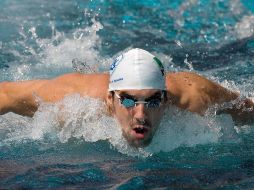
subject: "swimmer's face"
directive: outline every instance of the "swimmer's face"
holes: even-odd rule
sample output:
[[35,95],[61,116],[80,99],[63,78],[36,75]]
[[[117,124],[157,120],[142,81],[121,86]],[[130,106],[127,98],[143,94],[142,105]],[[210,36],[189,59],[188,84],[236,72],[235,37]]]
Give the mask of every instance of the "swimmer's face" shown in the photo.
[[[126,138],[130,145],[137,147],[143,147],[148,145],[151,141],[155,132],[158,127],[165,108],[165,103],[164,99],[162,95],[162,91],[158,90],[126,90],[116,91],[113,93],[109,94],[108,98],[108,102],[111,102],[111,110],[113,115],[118,121],[122,129],[123,136]],[[128,101],[130,100],[150,102],[149,107],[143,103],[137,103],[136,106],[127,107],[123,105],[131,105],[132,101]],[[155,104],[160,102],[159,107]]]

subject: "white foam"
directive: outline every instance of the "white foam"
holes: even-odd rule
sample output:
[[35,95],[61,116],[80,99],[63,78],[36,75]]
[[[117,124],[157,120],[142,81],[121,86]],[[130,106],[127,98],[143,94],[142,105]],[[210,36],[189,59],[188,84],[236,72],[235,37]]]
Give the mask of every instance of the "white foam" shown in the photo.
[[98,63],[101,58],[98,51],[95,50],[95,47],[100,45],[101,42],[99,36],[95,33],[104,27],[101,24],[93,19],[93,24],[91,27],[87,27],[83,29],[78,29],[73,32],[73,37],[71,38],[65,37],[64,33],[58,36],[62,38],[62,40],[58,45],[54,45],[51,40],[48,44],[41,40],[40,43],[45,46],[43,54],[44,54],[44,58],[41,66],[47,66],[53,69],[59,68],[61,67],[72,68],[72,60],[77,58],[83,61],[92,66]]
[[[3,138],[2,143],[15,141],[19,141],[23,139],[42,140],[47,136],[51,136],[55,141],[59,141],[63,143],[67,142],[72,138],[82,139],[87,142],[96,142],[102,140],[106,140],[110,142],[115,149],[124,154],[135,156],[140,156],[145,157],[161,151],[168,152],[180,146],[194,146],[198,144],[215,143],[223,139],[226,133],[231,137],[235,132],[232,120],[229,116],[219,116],[208,115],[204,117],[172,107],[166,111],[160,126],[151,144],[145,148],[134,148],[130,146],[122,136],[120,127],[114,118],[108,116],[105,112],[105,104],[99,100],[86,97],[81,97],[78,93],[65,98],[61,101],[55,104],[43,103],[32,119],[11,114],[0,116],[1,130],[8,129],[0,133]],[[224,131],[226,129],[231,132]]]
[[254,34],[254,15],[249,15],[251,16],[244,16],[241,20],[240,22],[235,25],[235,32],[238,38],[241,39],[253,36]]
[[[223,134],[222,128],[223,129],[230,126],[233,130],[233,124],[232,119],[227,120],[223,115],[223,119],[217,116],[208,115],[203,117],[197,114],[186,111],[180,110],[175,107],[170,107],[166,112],[164,117],[158,130],[151,144],[146,149],[152,152],[157,152],[161,151],[166,152],[170,151],[180,146],[194,146],[198,144],[217,143],[222,138]],[[228,124],[227,121],[231,121]],[[225,122],[223,122],[225,118]]]

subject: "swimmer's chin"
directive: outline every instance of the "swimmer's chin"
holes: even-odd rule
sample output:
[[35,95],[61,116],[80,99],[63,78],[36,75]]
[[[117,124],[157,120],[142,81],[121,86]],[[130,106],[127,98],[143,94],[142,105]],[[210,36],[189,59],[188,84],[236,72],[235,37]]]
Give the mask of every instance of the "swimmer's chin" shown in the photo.
[[144,148],[146,147],[151,143],[152,139],[153,138],[143,139],[134,139],[126,138],[125,136],[125,138],[130,146],[134,148]]
[[151,142],[150,138],[148,141],[139,142],[135,141],[133,142],[129,142],[130,146],[134,147],[135,148],[144,148],[148,146]]

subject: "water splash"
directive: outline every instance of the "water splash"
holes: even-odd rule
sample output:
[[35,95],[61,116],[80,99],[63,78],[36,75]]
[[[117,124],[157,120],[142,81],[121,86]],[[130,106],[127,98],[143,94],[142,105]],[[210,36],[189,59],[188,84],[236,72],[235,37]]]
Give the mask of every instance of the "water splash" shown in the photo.
[[99,71],[103,68],[104,64],[103,63],[104,59],[100,55],[97,49],[100,47],[101,41],[97,33],[97,32],[103,28],[100,22],[96,21],[93,17],[92,21],[92,25],[83,29],[76,29],[73,33],[71,38],[65,37],[64,33],[60,35],[61,39],[59,44],[55,45],[51,40],[49,43],[45,43],[43,39],[40,43],[44,45],[43,58],[41,64],[37,67],[48,67],[52,69],[58,69],[63,67],[67,69],[72,70],[72,62],[75,58],[81,62],[86,63],[87,66],[92,67],[94,71]]
[[[21,27],[20,33],[24,40],[16,42],[16,45],[22,46],[23,49],[26,49],[27,55],[22,55],[17,51],[13,51],[13,54],[21,58],[19,63],[12,63],[5,73],[0,80],[25,80],[35,78],[44,78],[53,77],[60,74],[74,71],[74,70],[88,73],[92,71],[97,72],[104,71],[109,63],[108,59],[101,56],[99,52],[99,49],[101,45],[101,40],[97,33],[99,30],[103,29],[102,24],[94,18],[91,19],[92,25],[84,28],[75,29],[71,35],[60,32],[56,30],[54,22],[51,22],[51,26],[52,34],[51,38],[39,38],[35,27],[31,27],[26,33],[25,28]],[[76,65],[73,65],[73,60],[76,61]],[[86,69],[91,68],[93,69]]]
[[103,140],[110,142],[113,148],[124,154],[132,156],[146,157],[159,152],[168,152],[180,146],[194,146],[198,144],[215,143],[225,139],[226,131],[231,131],[229,136],[231,137],[235,130],[231,119],[227,116],[222,116],[216,117],[212,114],[203,117],[189,112],[180,110],[174,107],[169,108],[165,113],[160,126],[151,144],[145,148],[134,148],[130,146],[122,136],[120,127],[115,119],[107,115],[105,104],[99,100],[86,97],[82,97],[78,94],[65,97],[62,101],[55,104],[42,103],[38,110],[35,114],[33,118],[29,118],[18,116],[14,114],[7,114],[0,117],[1,121],[1,134],[2,138],[1,145],[8,143],[21,141],[25,139],[30,139],[36,141],[44,141],[44,138],[50,138],[56,142],[67,143],[71,138],[81,139],[87,142],[95,142]]
[[185,65],[186,64],[190,71],[193,71],[194,69],[191,61],[188,61],[188,59],[189,55],[187,54],[186,53],[186,58],[184,60]]
[[235,26],[235,32],[238,39],[242,39],[250,37],[253,37],[254,35],[254,15],[249,15],[251,16],[244,16]]

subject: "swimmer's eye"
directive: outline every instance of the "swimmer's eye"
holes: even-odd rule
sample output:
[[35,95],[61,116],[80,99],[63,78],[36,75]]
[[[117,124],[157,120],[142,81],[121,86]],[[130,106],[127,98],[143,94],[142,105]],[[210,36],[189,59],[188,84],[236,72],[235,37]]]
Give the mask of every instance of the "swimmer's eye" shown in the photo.
[[134,107],[136,104],[136,100],[135,100],[131,98],[121,97],[121,99],[120,100],[122,105],[127,108]]
[[122,105],[127,108],[135,107],[137,104],[141,103],[146,104],[144,105],[148,108],[156,108],[160,107],[161,103],[161,98],[150,98],[149,100],[145,101],[139,101],[135,99],[130,97],[120,96],[119,94],[115,93],[117,98],[120,100],[121,105]]
[[153,99],[149,99],[151,100],[147,101],[146,107],[149,108],[156,108],[160,107],[161,103],[161,99],[157,98]]

